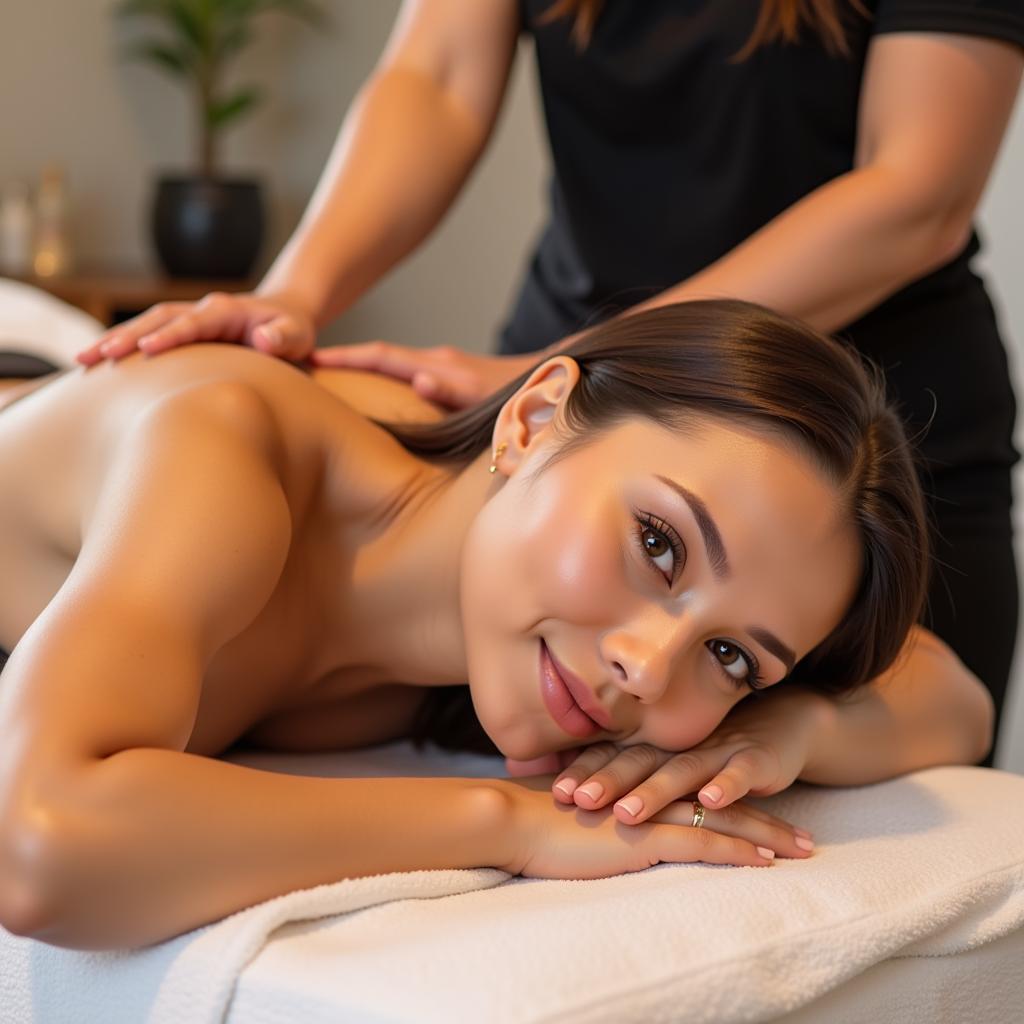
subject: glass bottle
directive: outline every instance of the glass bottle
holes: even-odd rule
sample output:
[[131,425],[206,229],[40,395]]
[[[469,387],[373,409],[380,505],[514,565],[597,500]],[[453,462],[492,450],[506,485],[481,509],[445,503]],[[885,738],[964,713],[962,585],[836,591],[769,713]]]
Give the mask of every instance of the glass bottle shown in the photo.
[[32,272],[33,243],[33,213],[29,188],[24,182],[15,180],[6,182],[0,194],[0,273],[14,277],[26,276]]
[[53,277],[69,272],[71,261],[67,230],[67,198],[63,171],[58,165],[50,164],[43,171],[36,200],[36,231],[33,264],[34,273],[40,277]]

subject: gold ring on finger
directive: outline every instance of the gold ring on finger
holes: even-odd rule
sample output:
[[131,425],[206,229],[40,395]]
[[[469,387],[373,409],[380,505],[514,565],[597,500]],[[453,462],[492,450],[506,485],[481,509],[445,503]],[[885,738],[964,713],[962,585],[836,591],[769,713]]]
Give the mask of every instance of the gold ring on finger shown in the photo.
[[705,807],[698,801],[693,801],[693,819],[692,817],[691,827],[696,828],[701,828],[703,824],[705,815]]

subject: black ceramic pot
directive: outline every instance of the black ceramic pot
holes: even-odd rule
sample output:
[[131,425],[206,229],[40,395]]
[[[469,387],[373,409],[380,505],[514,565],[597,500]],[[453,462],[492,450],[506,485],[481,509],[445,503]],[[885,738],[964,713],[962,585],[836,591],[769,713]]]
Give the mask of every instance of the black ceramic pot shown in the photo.
[[246,278],[253,269],[262,243],[264,223],[261,189],[259,182],[195,177],[165,177],[158,180],[152,222],[155,244],[161,262],[170,276],[201,278]]

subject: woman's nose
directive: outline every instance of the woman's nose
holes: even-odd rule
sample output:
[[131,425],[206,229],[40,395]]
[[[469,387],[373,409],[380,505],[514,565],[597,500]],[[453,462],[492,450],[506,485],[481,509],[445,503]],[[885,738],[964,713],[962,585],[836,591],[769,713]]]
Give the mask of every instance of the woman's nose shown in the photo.
[[693,630],[686,618],[659,613],[651,615],[605,634],[600,643],[602,657],[619,687],[645,703],[652,703],[662,697],[668,686],[679,658]]

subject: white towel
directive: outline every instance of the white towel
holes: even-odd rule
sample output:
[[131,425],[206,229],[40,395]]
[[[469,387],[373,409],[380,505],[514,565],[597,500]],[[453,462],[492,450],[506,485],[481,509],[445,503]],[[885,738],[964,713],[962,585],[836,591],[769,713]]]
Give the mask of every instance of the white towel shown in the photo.
[[[778,861],[768,869],[733,869],[701,865],[663,866],[634,875],[584,882],[511,879],[494,870],[404,873],[352,880],[286,895],[159,946],[125,954],[80,954],[4,936],[0,944],[0,1005],[12,1023],[147,1019],[152,1024],[342,1020],[538,1022],[765,1021],[807,1003],[875,964],[892,957],[954,955],[983,945],[1024,926],[1024,779],[999,771],[937,768],[873,787],[834,790],[800,786],[763,803],[774,812],[815,832],[817,853],[808,861]],[[308,773],[377,775],[389,761],[396,774],[411,774],[408,748],[398,747],[363,758],[345,755],[326,762],[280,762]],[[446,773],[486,774],[488,759],[439,760],[436,754],[415,762],[421,775],[443,766]]]

